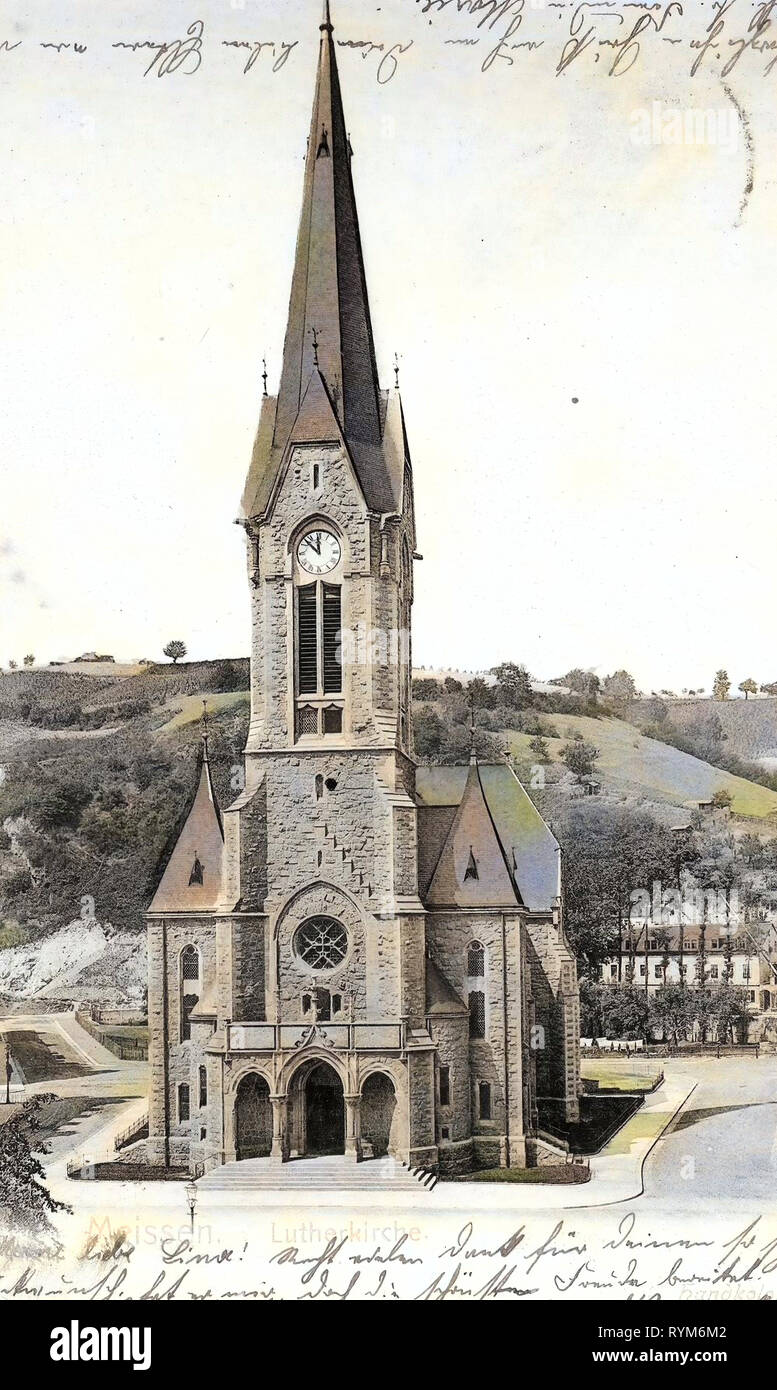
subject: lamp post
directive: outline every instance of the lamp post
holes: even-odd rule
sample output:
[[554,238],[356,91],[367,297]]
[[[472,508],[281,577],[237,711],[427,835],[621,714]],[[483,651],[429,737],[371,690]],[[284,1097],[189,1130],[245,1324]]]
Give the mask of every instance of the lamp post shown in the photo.
[[12,1064],[10,1048],[6,1044],[5,1053],[6,1088],[6,1104],[10,1104],[10,1087],[12,1072]]
[[194,1220],[198,1193],[196,1184],[193,1180],[187,1184],[185,1189],[190,1217],[190,1224],[192,1235],[194,1231]]

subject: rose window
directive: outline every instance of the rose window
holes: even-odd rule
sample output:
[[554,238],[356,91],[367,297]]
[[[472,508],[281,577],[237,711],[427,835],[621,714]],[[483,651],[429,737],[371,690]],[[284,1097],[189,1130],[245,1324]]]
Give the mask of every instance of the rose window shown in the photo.
[[310,968],[317,971],[334,969],[345,959],[348,947],[348,937],[345,927],[335,919],[324,916],[316,916],[310,918],[299,927],[294,938],[294,952]]

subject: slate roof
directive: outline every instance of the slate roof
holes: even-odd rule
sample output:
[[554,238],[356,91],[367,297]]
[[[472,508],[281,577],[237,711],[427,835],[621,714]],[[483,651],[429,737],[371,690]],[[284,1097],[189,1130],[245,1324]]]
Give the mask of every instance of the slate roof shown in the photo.
[[[380,391],[351,166],[352,152],[343,111],[332,26],[326,2],[323,17],[317,76],[305,167],[302,202],[278,397],[264,399],[243,506],[246,517],[263,514],[288,443],[305,439],[318,442],[334,437],[323,400],[319,399],[318,415],[325,434],[316,437],[313,419],[308,419],[303,437],[296,433],[303,400],[320,375],[368,507],[379,512],[399,511],[404,467],[407,451],[398,393]],[[397,470],[395,455],[398,449],[402,456]]]
[[426,1001],[425,1010],[427,1015],[456,1014],[468,1014],[468,1008],[459,996],[431,958],[427,956],[426,963]]
[[[176,841],[148,910],[153,913],[174,912],[208,912],[215,909],[220,899],[224,842],[220,810],[212,781],[205,742],[201,755],[197,787],[181,831]],[[196,860],[200,866],[202,882],[192,881]]]
[[[531,911],[550,911],[559,894],[559,844],[509,765],[472,765],[468,767],[418,767],[416,788],[419,811],[419,884],[422,898],[431,906],[523,905]],[[471,849],[476,862],[478,877],[464,879]]]

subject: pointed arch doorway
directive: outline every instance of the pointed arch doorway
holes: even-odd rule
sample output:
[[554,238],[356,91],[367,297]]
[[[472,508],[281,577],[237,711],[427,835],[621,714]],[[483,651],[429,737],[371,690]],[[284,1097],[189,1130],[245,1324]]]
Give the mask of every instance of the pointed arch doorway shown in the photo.
[[321,1062],[310,1071],[304,1081],[305,1155],[345,1154],[345,1101],[342,1081],[333,1068],[326,1062]]
[[273,1129],[269,1086],[265,1078],[252,1071],[242,1078],[238,1086],[235,1103],[235,1136],[237,1161],[270,1155]]

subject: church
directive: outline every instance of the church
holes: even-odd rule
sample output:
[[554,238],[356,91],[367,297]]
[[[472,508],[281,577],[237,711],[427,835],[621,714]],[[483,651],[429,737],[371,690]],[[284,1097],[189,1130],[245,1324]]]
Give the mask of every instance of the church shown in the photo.
[[277,396],[264,395],[242,503],[252,615],[250,715],[243,790],[228,808],[217,804],[205,735],[192,803],[147,912],[151,1089],[147,1157],[155,1165],[188,1166],[196,1175],[245,1158],[283,1163],[322,1153],[361,1163],[389,1154],[408,1166],[444,1174],[536,1164],[555,1152],[551,1136],[579,1117],[579,1002],[575,960],[564,933],[561,852],[553,835],[508,764],[420,767],[414,759],[410,635],[417,542],[410,453],[399,389],[380,387],[333,31],[325,6],[282,366]]

